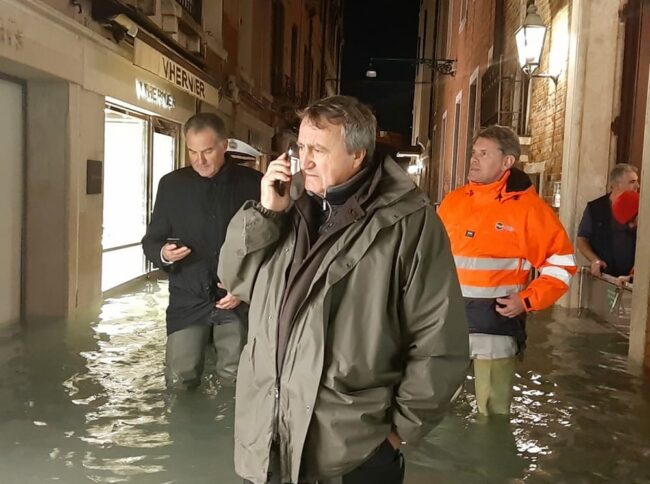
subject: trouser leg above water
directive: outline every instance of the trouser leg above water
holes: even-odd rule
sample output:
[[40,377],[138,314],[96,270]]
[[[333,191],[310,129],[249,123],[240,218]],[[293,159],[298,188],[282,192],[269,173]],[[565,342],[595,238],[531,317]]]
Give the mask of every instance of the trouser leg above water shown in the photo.
[[170,334],[167,339],[166,352],[165,377],[168,388],[187,389],[199,386],[204,365],[204,354],[211,328],[204,324],[196,324]]
[[221,310],[217,310],[216,319],[217,324],[214,323],[212,337],[216,355],[216,373],[223,384],[232,384],[236,378],[239,359],[245,339],[245,335],[244,326],[239,315],[235,311]]
[[509,358],[489,359],[473,359],[474,368],[476,400],[479,412],[485,415],[505,415],[509,414],[513,391],[512,386],[514,380],[516,357],[507,357]]

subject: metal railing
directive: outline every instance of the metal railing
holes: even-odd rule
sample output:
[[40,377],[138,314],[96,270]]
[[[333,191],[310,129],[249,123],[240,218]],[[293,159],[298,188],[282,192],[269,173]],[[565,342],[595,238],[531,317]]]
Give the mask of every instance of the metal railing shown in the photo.
[[603,274],[600,276],[595,276],[591,274],[591,270],[589,266],[580,266],[579,285],[579,296],[578,315],[581,315],[584,308],[583,300],[584,298],[584,289],[585,279],[589,277],[593,278],[595,280],[601,281],[615,288],[615,295],[612,301],[609,305],[609,313],[621,312],[622,296],[624,291],[632,293],[633,289],[633,284],[628,282],[619,280],[618,278],[607,274]]

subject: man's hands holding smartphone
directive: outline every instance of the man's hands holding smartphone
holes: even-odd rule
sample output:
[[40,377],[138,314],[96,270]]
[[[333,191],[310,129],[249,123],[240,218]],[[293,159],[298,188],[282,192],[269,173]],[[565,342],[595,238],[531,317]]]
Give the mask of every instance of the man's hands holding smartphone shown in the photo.
[[187,247],[178,239],[168,238],[165,244],[162,248],[162,256],[164,260],[171,263],[176,262],[185,258],[191,253],[191,249]]
[[[285,152],[278,159],[274,160],[270,163],[266,173],[262,179],[261,186],[261,205],[268,210],[276,212],[281,212],[287,209],[290,203],[289,186],[291,182],[291,171],[288,156]],[[283,195],[278,192],[276,183],[286,183]]]

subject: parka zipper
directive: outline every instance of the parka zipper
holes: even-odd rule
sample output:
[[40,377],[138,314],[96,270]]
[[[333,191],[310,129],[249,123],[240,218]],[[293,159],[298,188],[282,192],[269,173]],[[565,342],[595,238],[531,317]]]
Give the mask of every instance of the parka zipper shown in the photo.
[[[277,356],[279,335],[280,307],[276,319],[276,353],[275,357],[276,371],[276,375],[274,387],[274,406],[272,428],[272,440],[279,443],[279,435],[280,401],[280,383],[281,367],[278,366],[277,361]],[[296,245],[295,235],[291,245],[291,256],[289,259],[289,266],[295,253]],[[287,282],[285,278],[282,294],[286,289]]]
[[273,435],[272,440],[275,442],[279,442],[279,415],[280,411],[279,406],[280,384],[279,376],[276,377],[274,392],[274,413],[272,429]]

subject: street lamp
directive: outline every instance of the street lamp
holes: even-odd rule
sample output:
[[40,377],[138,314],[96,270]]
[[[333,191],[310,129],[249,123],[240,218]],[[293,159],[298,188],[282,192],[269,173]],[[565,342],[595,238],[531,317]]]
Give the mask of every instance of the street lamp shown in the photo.
[[449,59],[437,59],[415,58],[396,58],[374,57],[370,59],[370,66],[366,73],[366,77],[371,78],[377,78],[377,71],[372,67],[375,62],[396,62],[409,63],[414,65],[418,65],[422,64],[445,75],[455,76],[456,69],[455,68],[455,60]]
[[407,168],[407,172],[412,175],[421,175],[424,169],[424,161],[426,149],[424,145],[419,141],[417,141],[417,145],[407,147],[395,153],[397,158],[410,158],[409,164]]
[[547,73],[533,73],[540,66],[540,60],[544,44],[547,28],[542,19],[538,14],[536,5],[532,2],[527,9],[527,14],[523,24],[518,29],[515,33],[515,38],[517,47],[520,66],[525,74],[531,77],[551,78],[556,85],[559,76]]

